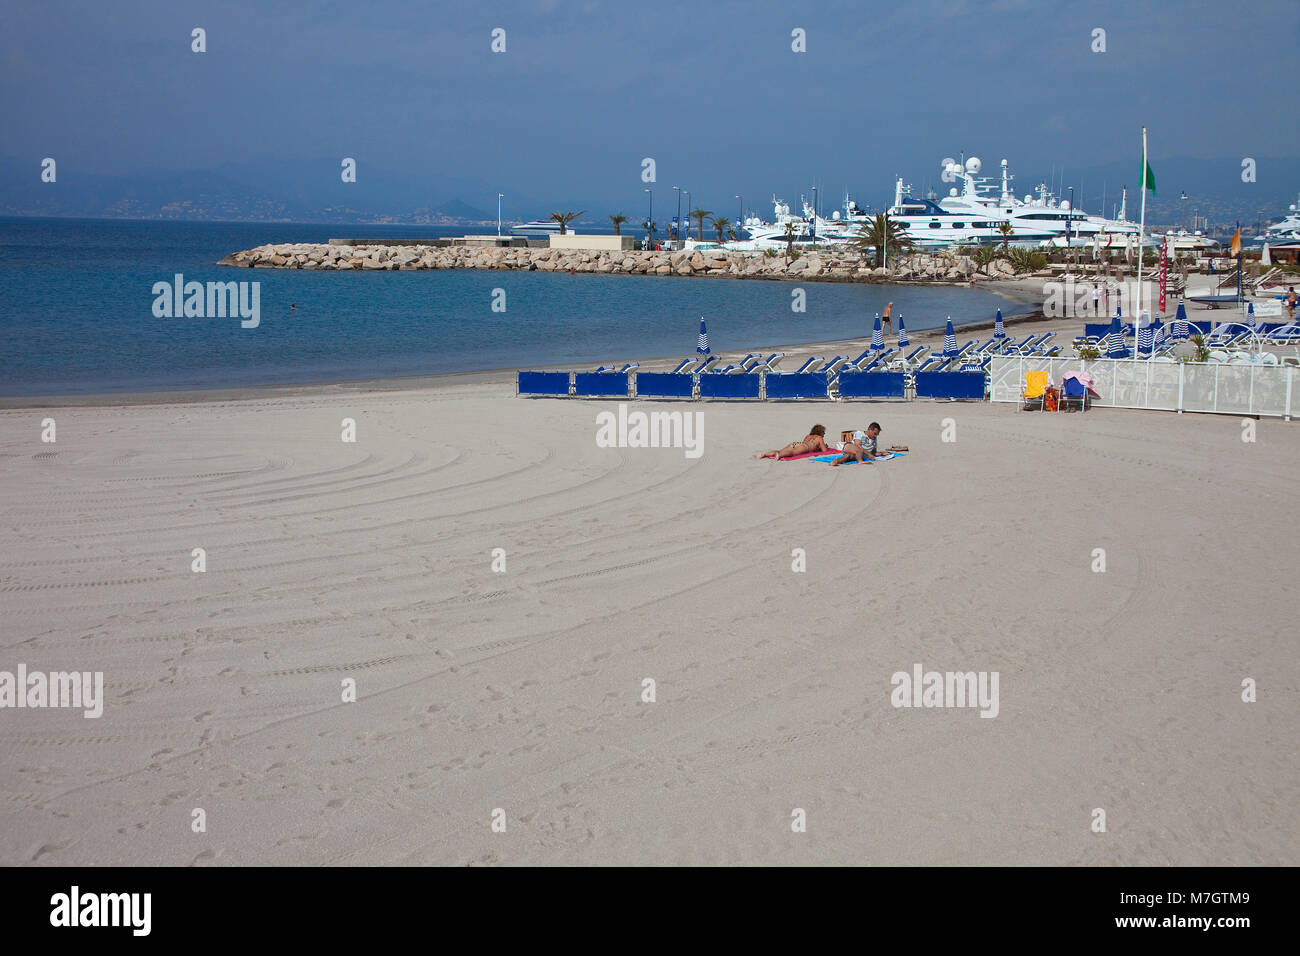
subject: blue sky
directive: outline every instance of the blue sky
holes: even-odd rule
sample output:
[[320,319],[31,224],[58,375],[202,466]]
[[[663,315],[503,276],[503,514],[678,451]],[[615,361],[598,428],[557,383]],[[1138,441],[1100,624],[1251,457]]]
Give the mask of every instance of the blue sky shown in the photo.
[[[1300,45],[1300,1],[1258,0],[1232,7],[1206,2],[788,2],[721,0],[694,3],[580,2],[233,2],[193,4],[148,1],[135,3],[8,3],[0,50],[2,153],[23,157],[58,156],[62,175],[78,167],[116,176],[143,169],[208,169],[231,163],[352,156],[366,170],[394,170],[464,181],[472,201],[497,188],[538,197],[607,197],[640,216],[642,157],[657,161],[656,202],[672,203],[672,184],[687,186],[705,206],[731,215],[740,192],[752,207],[776,191],[791,199],[814,182],[833,198],[847,185],[874,201],[888,196],[895,173],[918,185],[937,178],[941,157],[979,154],[990,171],[1004,155],[1021,175],[1018,194],[1057,168],[1137,161],[1140,124],[1150,125],[1152,163],[1159,177],[1161,157],[1226,158],[1224,177],[1236,176],[1239,156],[1261,157],[1261,175],[1290,176],[1300,189],[1300,163],[1266,163],[1266,159],[1300,157],[1300,134],[1289,84]],[[190,30],[207,30],[207,53],[190,52]],[[491,53],[491,30],[505,29],[507,52]],[[791,52],[794,28],[806,31],[807,53]],[[1091,52],[1093,29],[1106,30],[1106,53]]]

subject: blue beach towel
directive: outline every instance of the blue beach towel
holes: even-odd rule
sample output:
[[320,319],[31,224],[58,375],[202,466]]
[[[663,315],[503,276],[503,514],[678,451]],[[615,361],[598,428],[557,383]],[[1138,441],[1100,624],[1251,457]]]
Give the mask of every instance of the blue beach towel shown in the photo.
[[[869,459],[864,463],[871,463],[874,461],[885,461],[899,457],[904,457],[906,453],[896,452],[890,452],[878,456],[873,460]],[[817,462],[830,463],[843,456],[843,452],[815,457],[809,459]],[[851,460],[843,464],[852,465],[858,463],[856,460]]]

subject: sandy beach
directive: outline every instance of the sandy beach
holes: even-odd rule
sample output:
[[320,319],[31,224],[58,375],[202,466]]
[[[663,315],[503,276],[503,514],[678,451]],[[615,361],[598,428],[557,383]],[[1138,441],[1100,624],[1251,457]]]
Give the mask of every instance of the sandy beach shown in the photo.
[[[703,413],[703,451],[597,447],[596,415],[618,403],[517,398],[509,375],[105,401],[27,402],[0,411],[0,578],[5,622],[0,670],[103,671],[103,716],[60,708],[0,711],[0,864],[201,864],[1300,864],[1300,784],[1294,490],[1300,452],[1295,426],[1266,418],[1246,444],[1239,418],[1105,409],[1055,416],[968,402],[631,405]],[[908,457],[849,468],[750,459],[823,423],[831,434],[875,420]],[[923,670],[998,673],[998,709],[894,707],[892,674]],[[44,418],[56,419],[57,442],[41,443]],[[356,421],[356,442],[341,441],[344,418]],[[1257,681],[1257,702],[1242,701],[1244,680]],[[205,549],[206,571],[192,571],[194,548]]]

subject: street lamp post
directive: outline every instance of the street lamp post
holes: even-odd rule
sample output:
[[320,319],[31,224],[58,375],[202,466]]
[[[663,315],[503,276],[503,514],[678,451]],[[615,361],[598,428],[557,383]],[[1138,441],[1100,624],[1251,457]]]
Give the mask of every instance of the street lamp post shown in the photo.
[[1067,211],[1067,231],[1066,235],[1067,241],[1067,251],[1071,246],[1072,224],[1072,218],[1074,214],[1074,203],[1073,199],[1074,187],[1070,185],[1069,190],[1070,197],[1069,208]]
[[[690,198],[691,194],[690,191],[684,189],[684,193],[686,198],[687,215],[690,216],[691,202]],[[685,236],[689,237],[689,227],[685,232]],[[680,219],[679,221],[679,230],[680,228]]]
[[816,246],[817,240],[816,225],[818,201],[817,200],[817,187],[813,185],[812,191],[814,202],[814,216],[812,225],[813,241],[814,248]]
[[647,223],[648,245],[653,245],[653,196],[652,189],[648,187],[643,190],[649,195],[649,213]]
[[744,220],[743,219],[743,196],[737,193],[735,197],[739,200],[739,218],[737,224],[737,237],[740,238],[740,230],[742,229]]
[[681,196],[682,192],[679,186],[674,185],[672,188],[677,194],[677,213],[675,221],[675,228],[674,241],[679,243],[681,230]]
[[498,193],[498,238],[501,238],[502,234],[502,202],[503,194]]

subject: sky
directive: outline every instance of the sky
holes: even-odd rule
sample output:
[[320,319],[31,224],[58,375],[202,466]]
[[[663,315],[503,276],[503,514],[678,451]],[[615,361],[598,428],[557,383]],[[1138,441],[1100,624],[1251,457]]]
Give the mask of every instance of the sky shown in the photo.
[[[661,211],[674,202],[673,184],[692,190],[693,204],[731,214],[741,194],[752,208],[777,193],[791,200],[814,184],[837,198],[847,185],[873,202],[889,198],[895,175],[937,187],[941,158],[978,155],[992,171],[1003,156],[1023,175],[1017,193],[1055,169],[1138,161],[1141,124],[1149,125],[1152,168],[1168,157],[1224,160],[1224,177],[1238,176],[1240,157],[1258,157],[1262,175],[1289,176],[1300,190],[1300,130],[1291,80],[1300,42],[1300,0],[1257,0],[1232,6],[1194,0],[1123,2],[923,0],[919,2],[719,0],[688,3],[600,0],[497,2],[162,2],[8,2],[0,42],[0,153],[23,158],[58,157],[61,178],[80,168],[103,175],[354,157],[360,177],[398,172],[461,183],[471,202],[502,191],[547,199],[600,196],[640,217],[648,185]],[[191,30],[206,30],[206,53],[192,52]],[[491,50],[494,29],[505,30],[505,53]],[[642,181],[645,158],[654,159],[655,182]],[[804,31],[806,53],[792,50],[794,30]],[[1093,52],[1098,29],[1104,30],[1105,52]]]

